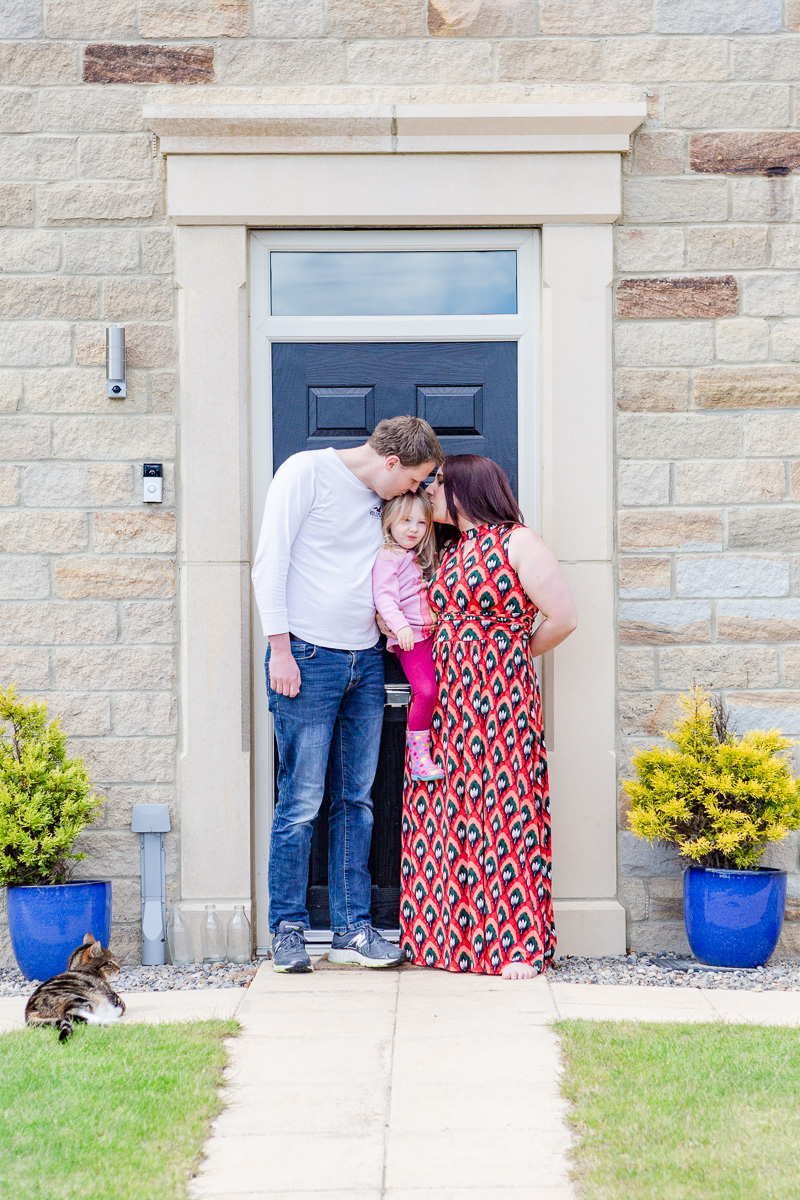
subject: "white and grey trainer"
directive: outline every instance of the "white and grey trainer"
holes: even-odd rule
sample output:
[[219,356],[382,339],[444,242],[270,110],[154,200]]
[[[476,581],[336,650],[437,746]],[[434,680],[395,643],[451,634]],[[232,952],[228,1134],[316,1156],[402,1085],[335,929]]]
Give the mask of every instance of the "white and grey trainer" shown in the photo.
[[272,953],[273,967],[276,971],[286,973],[304,973],[313,971],[313,965],[305,947],[304,928],[302,924],[281,920],[272,940]]
[[343,934],[334,934],[332,938],[332,947],[328,954],[328,959],[331,963],[358,965],[370,968],[381,968],[397,966],[406,961],[406,952],[398,946],[386,940],[371,926],[363,926],[351,932]]

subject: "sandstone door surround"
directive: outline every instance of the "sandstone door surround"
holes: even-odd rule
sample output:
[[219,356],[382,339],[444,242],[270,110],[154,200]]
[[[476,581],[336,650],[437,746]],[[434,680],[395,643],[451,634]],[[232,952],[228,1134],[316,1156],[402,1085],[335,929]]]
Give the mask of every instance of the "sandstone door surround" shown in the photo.
[[[542,267],[540,385],[542,532],[562,563],[578,601],[580,629],[547,663],[545,689],[553,798],[554,886],[560,949],[566,953],[617,954],[625,948],[625,918],[617,894],[612,475],[611,334],[612,229],[621,209],[621,156],[645,114],[645,102],[565,104],[302,105],[288,92],[285,104],[173,104],[144,110],[167,158],[167,212],[176,225],[181,365],[179,506],[181,514],[181,891],[186,905],[248,903],[254,891],[251,834],[252,619],[248,578],[252,548],[247,266],[248,228],[541,226]],[[521,422],[530,419],[536,397],[520,395]],[[260,664],[255,665],[256,686],[264,688]],[[225,488],[208,488],[211,478],[225,480]]]

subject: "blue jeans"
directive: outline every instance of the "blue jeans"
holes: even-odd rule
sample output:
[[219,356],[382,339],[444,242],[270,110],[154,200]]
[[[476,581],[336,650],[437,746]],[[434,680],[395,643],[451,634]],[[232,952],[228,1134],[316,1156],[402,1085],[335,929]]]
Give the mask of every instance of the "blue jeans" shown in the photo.
[[276,693],[269,685],[269,650],[266,658],[269,707],[273,715],[279,759],[278,800],[272,827],[269,864],[270,926],[273,934],[283,920],[309,925],[306,897],[313,824],[322,803],[327,770],[330,793],[329,840],[329,892],[331,924],[335,933],[343,933],[370,923],[371,885],[368,863],[373,822],[371,790],[378,761],[384,706],[384,668],[381,644],[361,652],[330,649],[292,640],[290,648],[301,673],[301,689],[294,699]]

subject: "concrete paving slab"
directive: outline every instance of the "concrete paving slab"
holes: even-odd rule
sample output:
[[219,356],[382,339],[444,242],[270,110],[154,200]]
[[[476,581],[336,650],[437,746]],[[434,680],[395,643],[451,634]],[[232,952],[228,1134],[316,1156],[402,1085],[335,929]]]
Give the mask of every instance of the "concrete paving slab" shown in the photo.
[[540,1078],[556,1069],[559,1059],[558,1043],[549,1027],[529,1027],[524,1041],[500,1038],[484,1039],[478,1043],[466,1039],[444,1038],[396,1038],[392,1075],[393,1083],[405,1082],[425,1086],[445,1080],[453,1086],[467,1085],[477,1078],[487,1087],[509,1082],[524,1082],[531,1078]]
[[0,1032],[6,1032],[16,1029],[24,1028],[24,1012],[26,1001],[26,997],[0,997]]
[[229,1084],[235,1081],[238,1086],[254,1085],[263,1086],[291,1079],[303,1082],[309,1087],[324,1084],[368,1084],[387,1079],[391,1057],[391,1043],[389,1039],[353,1045],[352,1040],[285,1038],[245,1034],[233,1043],[226,1077]]
[[608,985],[554,984],[551,986],[559,1017],[599,1020],[681,1021],[689,1023],[717,1020],[718,1016],[708,998],[707,990],[660,987],[654,988],[642,988]]
[[167,992],[132,992],[121,995],[126,1005],[124,1023],[157,1023],[234,1018],[246,995],[246,989],[231,989],[178,990]]
[[800,1027],[800,992],[762,992],[716,989],[707,991],[708,1000],[718,1017],[727,1023]]
[[280,1083],[273,1086],[231,1086],[224,1089],[220,1098],[225,1107],[215,1123],[214,1135],[265,1133],[305,1133],[313,1136],[327,1134],[347,1135],[372,1133],[385,1130],[389,1097],[388,1081],[381,1080],[375,1084],[342,1083],[310,1086],[302,1082]]
[[554,1086],[543,1089],[537,1078],[516,1083],[507,1089],[493,1088],[489,1100],[482,1079],[474,1080],[471,1086],[456,1088],[446,1081],[421,1087],[415,1083],[403,1083],[393,1079],[391,1093],[390,1125],[391,1131],[405,1132],[436,1129],[442,1134],[451,1130],[462,1132],[473,1130],[480,1135],[502,1130],[516,1130],[533,1137],[531,1131],[559,1131],[565,1128],[567,1105]]
[[194,1196],[237,1196],[241,1193],[279,1191],[324,1190],[334,1184],[336,1190],[381,1188],[383,1174],[384,1136],[349,1137],[316,1135],[313,1140],[307,1135],[268,1135],[212,1137],[206,1146],[206,1157],[191,1189]]
[[427,1188],[419,1189],[391,1188],[383,1194],[384,1200],[575,1200],[575,1193],[571,1184],[562,1186],[546,1184],[524,1186],[520,1188],[499,1188],[489,1187],[454,1189],[448,1187],[432,1189]]
[[559,1133],[540,1133],[532,1128],[528,1137],[515,1132],[494,1131],[490,1137],[478,1138],[472,1133],[449,1132],[446,1139],[437,1131],[403,1133],[390,1131],[387,1150],[386,1189],[417,1188],[482,1189],[496,1186],[498,1179],[526,1181],[533,1177],[564,1188],[570,1183],[566,1156],[570,1145],[570,1135],[566,1130]]
[[395,1007],[374,1009],[360,1005],[347,1011],[327,1012],[318,1009],[312,1012],[297,1011],[289,1012],[272,1010],[259,1013],[250,1007],[239,1014],[244,1027],[255,1036],[300,1037],[334,1039],[382,1040],[391,1037],[395,1023]]

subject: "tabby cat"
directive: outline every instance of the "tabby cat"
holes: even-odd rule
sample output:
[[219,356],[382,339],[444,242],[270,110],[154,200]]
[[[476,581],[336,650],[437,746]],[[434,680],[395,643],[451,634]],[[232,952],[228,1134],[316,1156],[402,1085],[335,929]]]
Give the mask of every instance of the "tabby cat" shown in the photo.
[[59,1041],[64,1043],[73,1031],[72,1020],[78,1020],[91,1024],[111,1024],[125,1013],[125,1004],[107,983],[107,978],[116,978],[121,968],[109,950],[105,948],[88,931],[82,944],[71,953],[65,972],[56,975],[40,984],[29,998],[25,1012],[26,1023],[30,1025],[53,1025],[59,1029]]

